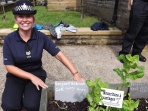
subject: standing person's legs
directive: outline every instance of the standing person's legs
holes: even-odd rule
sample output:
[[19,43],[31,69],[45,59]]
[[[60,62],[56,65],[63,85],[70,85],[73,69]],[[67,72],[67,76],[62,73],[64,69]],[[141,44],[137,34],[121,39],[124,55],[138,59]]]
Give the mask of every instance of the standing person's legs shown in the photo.
[[129,23],[129,27],[124,37],[124,40],[122,46],[122,50],[118,53],[120,54],[124,54],[124,55],[129,53],[133,44],[135,39],[140,31],[144,23],[143,17],[142,19],[141,16],[143,16],[143,6],[144,6],[143,2],[139,1],[141,0],[137,0],[135,1],[134,2],[134,3],[131,9]]
[[141,32],[139,34],[135,40],[133,47],[132,55],[139,55],[143,52],[142,51],[147,43],[148,39],[148,29],[142,28]]
[[[41,93],[42,89],[40,86],[40,90],[37,90],[36,86],[30,81],[26,84],[26,85],[25,89],[23,102],[24,108],[28,111],[39,111],[40,101],[41,97]],[[45,83],[45,77],[38,77],[44,81]]]
[[2,97],[2,105],[1,105],[3,110],[6,111],[20,111],[20,110],[22,107],[22,101],[24,89],[24,81],[23,83],[22,79],[13,77],[7,77],[6,80],[5,87]]
[[143,27],[135,40],[134,44],[133,45],[132,55],[139,55],[139,60],[143,62],[146,62],[146,58],[145,57],[141,55],[142,51],[147,43],[148,41],[148,23],[147,26],[145,26]]
[[140,57],[140,61],[145,62],[146,60],[146,58],[141,55],[142,51],[147,43],[148,39],[148,2],[145,2],[143,9],[143,11],[144,15],[140,17],[144,20],[144,22],[143,26],[140,32],[136,38],[134,43],[133,46],[132,55],[139,55]]

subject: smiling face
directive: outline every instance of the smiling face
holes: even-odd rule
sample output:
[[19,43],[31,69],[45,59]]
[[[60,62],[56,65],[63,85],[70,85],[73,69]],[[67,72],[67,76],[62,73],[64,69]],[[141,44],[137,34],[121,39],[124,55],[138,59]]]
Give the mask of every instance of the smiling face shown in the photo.
[[19,30],[26,31],[30,31],[31,30],[33,25],[35,21],[34,15],[15,15],[15,20],[19,28]]

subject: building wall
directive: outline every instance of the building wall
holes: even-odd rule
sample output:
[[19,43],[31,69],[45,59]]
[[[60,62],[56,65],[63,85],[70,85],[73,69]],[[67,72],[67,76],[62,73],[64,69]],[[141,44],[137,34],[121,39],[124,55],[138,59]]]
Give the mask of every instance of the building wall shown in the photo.
[[50,10],[79,10],[80,5],[81,1],[82,0],[47,0],[48,4],[47,5],[47,9]]
[[[117,0],[84,0],[84,8],[85,12],[96,16],[101,17],[101,19],[106,21],[110,23],[112,19],[113,15],[115,2]],[[126,30],[128,26],[129,12],[130,11],[129,8],[130,10],[129,5],[129,0],[119,0],[118,7],[117,15],[117,19],[116,26],[122,29],[122,30]]]
[[[82,8],[83,6],[84,13],[88,13],[92,15],[97,16],[103,20],[108,22],[109,24],[112,20],[114,9],[115,1],[117,0],[47,0],[47,9],[51,11],[52,10],[75,10],[80,11]],[[119,0],[117,15],[118,20],[117,18],[116,26],[123,30],[126,30],[128,27],[129,11],[129,0]]]

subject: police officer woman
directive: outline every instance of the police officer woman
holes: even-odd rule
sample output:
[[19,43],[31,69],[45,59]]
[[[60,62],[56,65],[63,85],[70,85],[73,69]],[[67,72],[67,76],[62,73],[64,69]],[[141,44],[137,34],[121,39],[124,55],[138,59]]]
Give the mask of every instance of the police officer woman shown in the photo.
[[41,88],[45,89],[48,87],[45,83],[46,76],[46,72],[42,67],[42,61],[41,61],[43,49],[44,49],[61,62],[67,67],[72,74],[73,75],[73,79],[79,81],[84,81],[84,80],[77,71],[75,67],[73,65],[69,60],[52,41],[51,39],[44,34],[38,31],[34,28],[32,28],[34,23],[35,23],[35,19],[34,15],[38,11],[34,10],[33,6],[31,2],[27,0],[21,0],[16,2],[12,11],[14,15],[15,21],[17,24],[19,28],[15,31],[9,34],[5,37],[3,48],[3,54],[4,64],[8,72],[6,76],[6,80],[5,87],[2,97],[2,105],[1,105],[4,111],[20,111],[23,106],[27,111],[39,111],[41,92]]

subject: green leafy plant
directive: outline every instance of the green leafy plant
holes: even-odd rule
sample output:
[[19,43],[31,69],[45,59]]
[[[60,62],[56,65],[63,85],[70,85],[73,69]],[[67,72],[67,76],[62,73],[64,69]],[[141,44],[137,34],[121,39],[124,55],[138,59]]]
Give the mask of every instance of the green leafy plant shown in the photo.
[[90,89],[89,93],[87,93],[86,97],[88,101],[90,104],[89,109],[88,107],[88,111],[105,111],[105,109],[97,104],[100,104],[98,103],[103,104],[102,99],[101,93],[102,89],[100,88],[108,88],[109,86],[110,85],[106,82],[101,82],[103,81],[99,78],[98,77],[95,81],[87,80],[86,81],[87,86],[88,85]]
[[108,107],[108,110],[106,111],[134,111],[134,109],[138,107],[139,103],[139,100],[136,101],[132,100],[130,95],[128,92],[128,99],[124,99],[123,101],[122,108],[118,108]]
[[[123,61],[123,68],[121,69],[117,68],[113,69],[121,79],[122,80],[122,84],[121,91],[123,87],[124,86],[129,88],[131,85],[131,83],[127,80],[135,80],[143,77],[144,75],[144,66],[140,66],[138,65],[139,59],[139,55],[136,55],[132,56],[131,54],[123,55],[124,54],[120,55],[117,58],[118,60]],[[139,100],[135,101],[132,100],[130,95],[128,92],[127,96],[128,98],[123,100],[123,105],[121,109],[118,110],[121,111],[134,111],[134,109],[138,107],[139,103]]]
[[[138,107],[139,103],[139,100],[135,101],[132,100],[130,95],[129,92],[128,92],[123,101],[122,108],[104,107],[103,106],[103,101],[101,93],[102,92],[102,88],[108,88],[109,86],[108,82],[102,82],[100,78],[97,78],[94,82],[90,80],[87,80],[86,82],[87,86],[91,89],[87,94],[86,97],[90,105],[88,109],[88,111],[134,111],[134,109]],[[121,69],[117,68],[113,69],[121,79],[122,80],[122,84],[121,89],[122,91],[123,86],[130,88],[131,84],[128,80],[135,80],[144,76],[144,66],[140,66],[138,65],[139,57],[138,55],[132,56],[130,55],[132,54],[127,54],[129,55],[121,55],[117,57],[117,59],[124,62],[123,64],[123,68]],[[98,104],[100,104],[101,102],[102,106]]]
[[126,54],[128,55],[121,55],[117,57],[119,59],[117,60],[123,61],[123,67],[122,69],[116,68],[112,70],[115,71],[121,79],[122,81],[122,85],[128,87],[132,86],[131,85],[131,83],[127,81],[129,80],[127,79],[133,80],[137,80],[135,79],[142,78],[144,75],[144,66],[139,66],[138,64],[139,60],[139,56],[137,55],[131,56],[131,54]]
[[135,101],[132,100],[130,94],[128,94],[128,99],[123,101],[123,108],[119,111],[134,111],[134,109],[138,107],[139,103],[139,100]]

